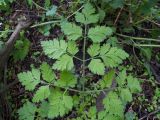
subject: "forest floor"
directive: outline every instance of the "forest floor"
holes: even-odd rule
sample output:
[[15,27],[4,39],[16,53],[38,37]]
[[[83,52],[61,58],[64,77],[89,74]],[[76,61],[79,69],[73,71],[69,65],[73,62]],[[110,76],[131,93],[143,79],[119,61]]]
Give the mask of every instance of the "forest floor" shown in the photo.
[[[57,0],[52,0],[52,4],[56,5],[59,9],[55,18],[45,18],[44,9],[39,7],[44,5],[43,1],[39,0],[38,5],[34,4],[32,5],[32,9],[26,2],[20,1],[16,1],[11,4],[7,10],[0,10],[0,31],[8,30],[7,34],[1,38],[5,43],[9,37],[12,33],[18,23],[22,19],[28,19],[32,21],[32,25],[24,31],[24,35],[20,35],[19,40],[24,38],[30,41],[29,51],[23,60],[14,60],[14,54],[21,54],[20,52],[16,53],[16,52],[11,53],[12,55],[7,61],[4,69],[3,78],[0,85],[4,89],[0,89],[0,94],[3,93],[3,97],[0,98],[2,103],[0,107],[2,114],[4,120],[12,120],[17,119],[17,111],[22,105],[22,100],[25,98],[31,98],[33,95],[33,93],[26,91],[23,86],[19,82],[17,75],[18,73],[29,70],[32,65],[38,67],[44,61],[51,65],[55,60],[48,59],[43,53],[41,45],[41,41],[46,40],[51,40],[58,37],[62,35],[62,32],[60,28],[59,23],[55,23],[51,26],[46,22],[51,21],[57,21],[62,18],[58,16],[68,17],[70,21],[73,21],[72,13],[73,13],[80,8],[80,5],[75,6],[71,4],[73,2],[68,2],[68,0],[61,2]],[[126,111],[132,110],[136,113],[139,120],[156,120],[160,119],[156,116],[159,115],[160,117],[160,100],[159,102],[160,94],[160,47],[136,47],[124,42],[123,40],[128,38],[126,36],[122,36],[117,34],[117,36],[119,43],[123,42],[124,46],[124,50],[131,55],[129,59],[122,64],[125,66],[130,66],[132,73],[140,78],[142,92],[134,95],[133,101],[127,104]],[[160,21],[155,23],[146,20],[139,25],[145,29],[139,29],[137,25],[131,28],[134,29],[134,33],[126,32],[126,35],[133,37],[138,36],[144,38],[151,38],[160,40],[158,37],[160,34],[156,32],[160,32]],[[121,21],[126,22],[123,21],[126,14],[125,9],[120,12],[121,8],[115,9],[115,15],[111,17],[112,13],[108,17],[117,24],[112,25],[118,28],[118,33],[122,32],[121,29],[122,25]],[[77,72],[80,68],[80,63],[75,60]],[[92,81],[96,82],[99,77],[95,75]],[[77,56],[81,57],[83,53],[79,53]],[[150,29],[155,29],[155,31],[150,31]],[[149,45],[151,42],[145,43]],[[119,13],[121,16],[117,17]],[[126,29],[128,25],[124,25],[126,27]],[[43,23],[47,25],[43,25]],[[82,47],[80,44],[80,48]],[[81,44],[81,42],[78,43]]]

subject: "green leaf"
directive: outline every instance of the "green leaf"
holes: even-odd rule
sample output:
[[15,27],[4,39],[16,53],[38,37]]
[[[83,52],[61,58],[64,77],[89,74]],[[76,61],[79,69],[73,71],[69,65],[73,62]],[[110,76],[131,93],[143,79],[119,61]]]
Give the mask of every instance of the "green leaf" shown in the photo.
[[74,66],[73,62],[73,58],[70,56],[66,54],[61,57],[54,63],[53,68],[54,69],[63,71],[64,70],[68,70],[68,71],[72,70]]
[[74,41],[81,37],[82,35],[82,31],[81,27],[74,25],[76,24],[66,22],[62,22],[64,23],[61,23],[61,28],[65,35],[67,35],[68,40],[73,40]]
[[76,43],[73,41],[69,41],[67,45],[68,45],[67,49],[67,53],[68,52],[73,55],[75,55],[78,51],[78,49]]
[[130,111],[126,113],[125,116],[126,120],[135,120],[136,118],[136,116],[134,112],[132,111]]
[[127,78],[127,85],[130,89],[131,92],[134,93],[140,92],[142,90],[139,82],[138,79],[133,77],[134,76],[129,75]]
[[106,111],[103,110],[103,111],[98,112],[98,120],[104,120],[104,118],[106,115]]
[[74,76],[75,75],[70,72],[66,71],[62,71],[60,75],[60,80],[57,81],[56,85],[62,87],[75,87],[75,86],[77,82],[77,78]]
[[60,56],[62,56],[65,52],[66,54],[67,44],[64,40],[60,40],[60,41],[56,39],[52,40],[46,41],[42,41],[41,44],[41,45],[46,56],[47,55],[49,58],[56,59],[60,58]]
[[49,103],[47,101],[43,101],[40,106],[39,109],[39,115],[43,118],[47,117],[48,115]]
[[107,111],[102,110],[104,111],[100,111],[98,114],[98,120],[122,120],[122,118],[113,114],[107,113],[105,112]]
[[45,1],[44,5],[46,9],[47,8],[50,6],[51,2],[50,0],[45,0]]
[[113,30],[109,27],[101,26],[97,26],[94,28],[90,28],[88,33],[88,37],[95,43],[98,43],[103,41],[106,37],[107,36],[111,36],[113,32]]
[[46,12],[46,16],[52,16],[52,17],[56,14],[57,8],[57,6],[53,5],[51,9],[50,9]]
[[45,36],[49,36],[50,34],[50,32],[51,28],[52,28],[50,24],[43,26],[38,29],[39,32]]
[[104,63],[105,63],[105,66],[113,68],[114,67],[116,67],[123,62],[123,60],[127,58],[128,57],[130,56],[123,50],[116,47],[110,47],[110,45],[108,44],[104,44],[101,48],[100,52],[101,58],[102,58]]
[[55,79],[55,73],[53,72],[51,66],[50,68],[50,64],[49,66],[46,62],[43,62],[40,68],[41,68],[41,70],[42,76],[44,80],[50,83],[51,82]]
[[125,85],[127,77],[126,73],[126,69],[123,69],[120,73],[119,71],[118,77],[117,75],[116,80],[119,86],[122,87]]
[[110,4],[112,7],[116,9],[116,8],[120,8],[123,7],[125,1],[123,0],[112,0],[112,2]]
[[120,46],[118,43],[117,37],[110,37],[107,41],[107,43],[114,47],[116,47]]
[[99,82],[101,89],[107,88],[105,87],[109,88],[112,84],[112,82],[114,78],[115,74],[115,70],[110,70],[107,74],[106,73],[101,81],[100,79],[100,84]]
[[72,97],[68,96],[66,92],[64,95],[62,91],[61,93],[61,91],[57,89],[53,89],[53,91],[52,91],[50,96],[49,99],[50,106],[49,107],[48,118],[55,118],[59,116],[61,116],[61,117],[68,113],[71,109],[72,110],[73,105],[73,101]]
[[83,9],[82,12],[83,13],[77,12],[75,17],[76,21],[84,24],[97,23],[99,19],[99,15],[97,14],[95,14],[95,9],[90,3],[86,3],[88,4],[85,4]]
[[96,116],[97,112],[96,106],[93,106],[89,108],[88,114],[87,114],[90,119],[92,120],[96,120]]
[[40,83],[40,71],[37,69],[32,68],[32,71],[23,72],[18,74],[18,78],[21,83],[21,84],[25,86],[25,90],[29,90],[30,91],[34,90],[36,85]]
[[13,59],[16,61],[20,60],[24,60],[24,59],[27,55],[29,51],[30,45],[30,41],[25,39],[23,40],[17,40],[15,45],[14,46],[13,53],[12,51]]
[[132,95],[129,89],[125,88],[121,88],[120,91],[120,95],[121,99],[125,102],[123,103],[131,102],[132,100]]
[[37,109],[35,105],[32,103],[28,101],[29,102],[27,102],[22,106],[24,107],[22,107],[18,110],[19,120],[34,120],[35,116],[35,113]]
[[32,7],[33,3],[32,1],[34,0],[27,0],[28,4]]
[[123,6],[125,1],[123,0],[106,0],[107,4],[108,2],[110,6],[115,9],[118,8],[124,7]]
[[103,103],[105,107],[106,112],[110,112],[108,113],[111,114],[119,116],[122,118],[123,118],[124,114],[124,107],[121,101],[118,96],[115,92],[109,92],[107,96],[103,99]]
[[100,21],[100,23],[102,23],[104,19],[106,14],[104,10],[100,8],[98,8],[99,17]]
[[92,44],[88,49],[87,51],[90,56],[92,57],[97,56],[100,52],[100,45],[98,44]]
[[102,75],[104,75],[105,67],[101,60],[99,59],[92,59],[88,66],[89,70],[95,74]]
[[49,97],[50,93],[49,86],[41,86],[36,92],[32,100],[34,102],[39,102]]
[[[121,117],[110,114],[106,114],[103,119],[99,119],[102,120],[122,120],[122,118]],[[123,120],[124,120],[124,119],[123,118]]]

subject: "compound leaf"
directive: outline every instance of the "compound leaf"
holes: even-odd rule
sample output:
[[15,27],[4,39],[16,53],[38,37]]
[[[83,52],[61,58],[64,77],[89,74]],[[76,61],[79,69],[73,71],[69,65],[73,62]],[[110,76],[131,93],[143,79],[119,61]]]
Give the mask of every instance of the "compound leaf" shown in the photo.
[[87,51],[90,56],[92,57],[97,56],[100,52],[100,45],[98,44],[92,44],[88,49]]
[[123,62],[123,60],[127,58],[128,57],[130,56],[123,50],[116,47],[110,47],[110,45],[106,44],[105,44],[101,47],[100,54],[102,59],[103,59],[105,66],[113,68],[114,67],[116,67]]
[[100,59],[92,59],[88,66],[89,70],[95,74],[102,75],[104,75],[105,66],[104,65]]
[[53,89],[53,91],[52,91],[50,96],[49,99],[50,106],[49,107],[48,118],[55,118],[59,116],[61,116],[61,117],[68,113],[72,108],[73,106],[73,101],[72,97],[67,95],[67,93],[63,94],[63,92],[61,92],[61,91],[57,89]]
[[42,40],[41,45],[46,56],[47,55],[49,58],[56,59],[60,58],[60,56],[61,56],[65,53],[67,48],[67,44],[64,40],[60,40],[54,39],[55,40],[43,41]]
[[36,92],[33,98],[33,102],[39,102],[49,97],[50,93],[49,86],[41,86]]
[[35,105],[32,103],[28,101],[29,102],[27,102],[22,106],[24,107],[21,107],[18,111],[19,116],[19,120],[34,120],[35,116],[35,113],[37,109]]
[[25,89],[30,91],[34,90],[36,85],[39,83],[40,83],[40,71],[37,69],[32,68],[32,71],[23,72],[18,74],[18,78],[21,83],[21,84],[25,86]]
[[70,56],[66,54],[61,57],[54,63],[53,68],[54,69],[64,71],[64,70],[68,70],[68,71],[73,69],[74,65],[73,62],[73,58]]
[[81,13],[79,12],[77,12],[75,17],[76,21],[84,24],[97,23],[99,19],[99,14],[95,14],[95,9],[90,3],[86,3],[88,4],[85,4],[83,9]]
[[51,82],[55,79],[55,73],[53,72],[51,66],[50,68],[50,64],[49,66],[46,62],[43,62],[40,68],[41,68],[41,70],[42,76],[44,80],[50,83]]
[[94,28],[90,28],[88,33],[88,37],[95,43],[98,43],[103,41],[106,37],[107,36],[108,36],[112,35],[113,31],[110,27],[101,26],[97,26]]
[[56,85],[62,87],[75,87],[76,82],[77,84],[77,78],[74,76],[75,75],[68,71],[62,71],[60,75],[60,80],[57,81]]
[[78,38],[82,36],[82,31],[81,27],[74,25],[76,24],[66,22],[62,22],[64,23],[61,23],[61,28],[65,35],[67,35],[68,40],[73,40],[74,41],[78,39]]

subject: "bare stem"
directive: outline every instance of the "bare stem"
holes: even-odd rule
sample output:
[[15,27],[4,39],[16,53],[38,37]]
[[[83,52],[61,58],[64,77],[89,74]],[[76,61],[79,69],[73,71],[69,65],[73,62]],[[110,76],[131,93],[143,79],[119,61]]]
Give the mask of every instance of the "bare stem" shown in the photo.
[[121,34],[117,33],[115,34],[121,37],[133,39],[143,41],[149,41],[160,42],[160,40],[156,39],[148,38],[134,37]]
[[30,28],[33,28],[42,26],[50,24],[62,22],[59,20],[53,20],[55,21],[51,21],[40,23],[30,26]]
[[145,47],[160,47],[160,45],[156,44],[134,44],[134,46]]
[[82,72],[83,86],[83,88],[82,88],[84,92],[85,80],[85,61],[86,63],[85,58],[86,46],[86,42],[87,36],[86,38],[87,34],[87,25],[85,23],[85,31],[84,35],[83,48],[83,59]]

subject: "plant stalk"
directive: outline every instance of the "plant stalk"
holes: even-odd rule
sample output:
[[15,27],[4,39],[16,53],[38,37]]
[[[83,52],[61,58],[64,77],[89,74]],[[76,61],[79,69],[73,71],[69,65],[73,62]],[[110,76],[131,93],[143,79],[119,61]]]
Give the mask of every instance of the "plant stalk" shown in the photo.
[[82,71],[83,87],[82,85],[83,92],[84,91],[85,81],[85,56],[86,52],[85,54],[86,50],[86,46],[87,32],[87,25],[85,24],[84,38],[83,45],[83,58]]
[[53,20],[55,21],[51,21],[40,23],[30,26],[30,28],[33,28],[42,26],[50,24],[62,22],[59,20]]
[[137,40],[145,41],[149,41],[160,42],[160,40],[156,39],[148,38],[134,37],[121,34],[117,33],[115,34],[121,37],[128,38],[129,38]]
[[160,47],[160,45],[156,44],[134,44],[134,46],[145,47]]

